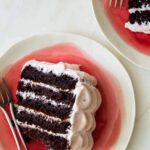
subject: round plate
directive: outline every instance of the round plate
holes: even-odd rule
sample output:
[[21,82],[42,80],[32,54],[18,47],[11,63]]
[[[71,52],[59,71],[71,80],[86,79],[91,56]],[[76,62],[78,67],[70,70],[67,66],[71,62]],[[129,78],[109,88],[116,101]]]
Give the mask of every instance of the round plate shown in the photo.
[[104,33],[104,34],[112,46],[122,55],[127,59],[133,63],[141,67],[146,69],[150,69],[150,56],[145,55],[139,52],[134,48],[126,43],[118,34],[112,26],[112,25],[109,20],[105,12],[103,5],[103,1],[101,0],[92,0],[93,4],[93,8],[95,13],[95,15],[99,24],[101,28]]
[[0,72],[8,66],[13,63],[14,63],[21,58],[35,51],[35,50],[50,46],[55,44],[62,43],[72,43],[76,45],[81,48],[82,51],[87,54],[92,58],[107,71],[109,72],[109,74],[113,75],[119,84],[120,88],[119,92],[120,91],[122,91],[123,101],[120,100],[120,104],[121,102],[124,106],[124,112],[123,116],[121,129],[117,141],[110,147],[116,150],[122,150],[126,148],[127,146],[133,130],[134,125],[135,113],[135,102],[133,89],[131,81],[128,74],[122,65],[114,55],[113,55],[105,48],[98,43],[90,39],[78,35],[66,34],[54,33],[50,33],[48,34],[36,35],[23,40],[17,43],[10,48],[1,56],[0,57],[0,62],[1,66],[0,68]]

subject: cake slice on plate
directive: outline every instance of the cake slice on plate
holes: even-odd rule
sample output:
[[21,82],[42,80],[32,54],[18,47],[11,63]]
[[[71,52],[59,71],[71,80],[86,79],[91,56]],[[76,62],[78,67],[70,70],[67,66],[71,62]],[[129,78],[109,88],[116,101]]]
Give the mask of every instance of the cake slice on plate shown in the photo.
[[125,25],[125,27],[134,32],[142,32],[148,34],[150,34],[150,0],[129,0],[128,5],[128,9],[129,13],[130,13],[128,22]]
[[14,106],[17,123],[22,130],[24,135],[31,138],[42,142],[46,145],[48,149],[53,150],[89,150],[92,148],[93,144],[92,132],[96,126],[94,115],[96,111],[99,107],[101,102],[101,97],[99,92],[97,88],[96,89],[97,82],[95,78],[87,73],[80,70],[79,65],[71,64],[60,62],[56,64],[31,60],[26,63],[22,69],[21,78],[18,83],[17,95],[18,101]]

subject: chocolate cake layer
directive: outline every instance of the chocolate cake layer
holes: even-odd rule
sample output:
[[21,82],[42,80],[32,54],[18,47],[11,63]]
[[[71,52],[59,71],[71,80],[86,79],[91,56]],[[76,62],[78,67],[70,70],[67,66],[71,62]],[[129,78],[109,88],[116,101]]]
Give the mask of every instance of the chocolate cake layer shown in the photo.
[[43,143],[47,145],[48,149],[62,150],[66,150],[69,149],[68,144],[66,139],[62,137],[50,135],[44,132],[42,132],[36,129],[28,128],[27,128],[20,126],[20,127],[22,130],[24,134],[33,139],[39,140],[44,142]]
[[150,10],[146,10],[148,11],[143,11],[139,12],[141,11],[136,11],[135,13],[131,13],[129,17],[129,21],[132,25],[133,24],[136,22],[141,25],[143,23],[148,24],[146,23],[150,22]]
[[145,6],[150,5],[150,0],[129,0],[128,5],[129,10],[131,8],[141,8],[142,6],[147,7]]
[[70,106],[69,108],[61,106],[57,105],[59,106],[53,106],[50,102],[48,103],[43,103],[43,100],[37,99],[32,99],[28,98],[24,99],[22,96],[17,94],[18,102],[18,104],[23,106],[28,107],[32,109],[34,109],[38,111],[40,111],[46,114],[51,116],[55,116],[62,119],[67,119],[69,116],[71,112],[72,108]]
[[37,95],[43,96],[41,95],[43,95],[47,97],[47,99],[51,99],[56,101],[57,102],[62,102],[63,104],[67,104],[71,106],[73,105],[75,100],[75,96],[71,93],[63,91],[60,91],[56,92],[50,89],[43,87],[42,87],[38,85],[32,85],[31,83],[25,84],[21,81],[20,81],[18,85],[18,91],[27,92],[33,92]]
[[21,75],[21,78],[28,79],[32,80],[36,82],[40,82],[50,85],[54,86],[58,88],[65,89],[74,89],[77,82],[77,79],[75,79],[67,75],[63,74],[62,74],[59,76],[57,76],[51,72],[47,73],[47,74],[37,70],[37,69],[29,65],[30,66],[26,66],[23,71]]
[[44,129],[50,131],[51,131],[55,133],[65,133],[63,134],[67,133],[67,129],[71,128],[70,127],[70,123],[66,121],[56,121],[47,119],[46,115],[44,118],[42,115],[30,113],[24,110],[19,110],[19,113],[18,111],[18,107],[14,107],[14,111],[16,115],[16,119],[24,123],[26,122],[26,123],[30,125],[35,124],[33,125],[39,126]]

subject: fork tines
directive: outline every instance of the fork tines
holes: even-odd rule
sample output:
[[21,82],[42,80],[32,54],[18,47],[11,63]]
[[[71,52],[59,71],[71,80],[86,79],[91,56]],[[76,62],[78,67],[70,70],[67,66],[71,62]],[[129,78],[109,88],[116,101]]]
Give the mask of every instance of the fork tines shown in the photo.
[[6,82],[5,79],[2,79],[2,82],[0,84],[0,93],[2,101],[3,104],[6,105],[10,103],[11,101],[12,103],[12,97],[11,96]]
[[123,4],[123,0],[114,0],[114,3],[113,0],[109,0],[109,6],[114,6],[112,7],[116,8],[118,3],[119,5],[120,9],[121,8]]

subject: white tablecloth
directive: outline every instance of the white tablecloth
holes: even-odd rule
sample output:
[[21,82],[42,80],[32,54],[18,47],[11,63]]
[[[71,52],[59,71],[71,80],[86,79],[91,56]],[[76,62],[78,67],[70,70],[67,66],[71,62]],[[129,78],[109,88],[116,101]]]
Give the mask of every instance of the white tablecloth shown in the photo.
[[121,56],[109,45],[104,36],[97,23],[92,9],[92,5],[91,0],[0,0],[0,55],[13,43],[25,37],[36,33],[54,32],[67,32],[79,34],[93,39],[101,43],[114,53],[124,65],[128,72],[132,80],[135,91],[136,99],[136,105],[137,111],[135,128],[131,140],[127,149],[130,150],[150,150],[150,71],[142,69],[134,65],[126,60]]

